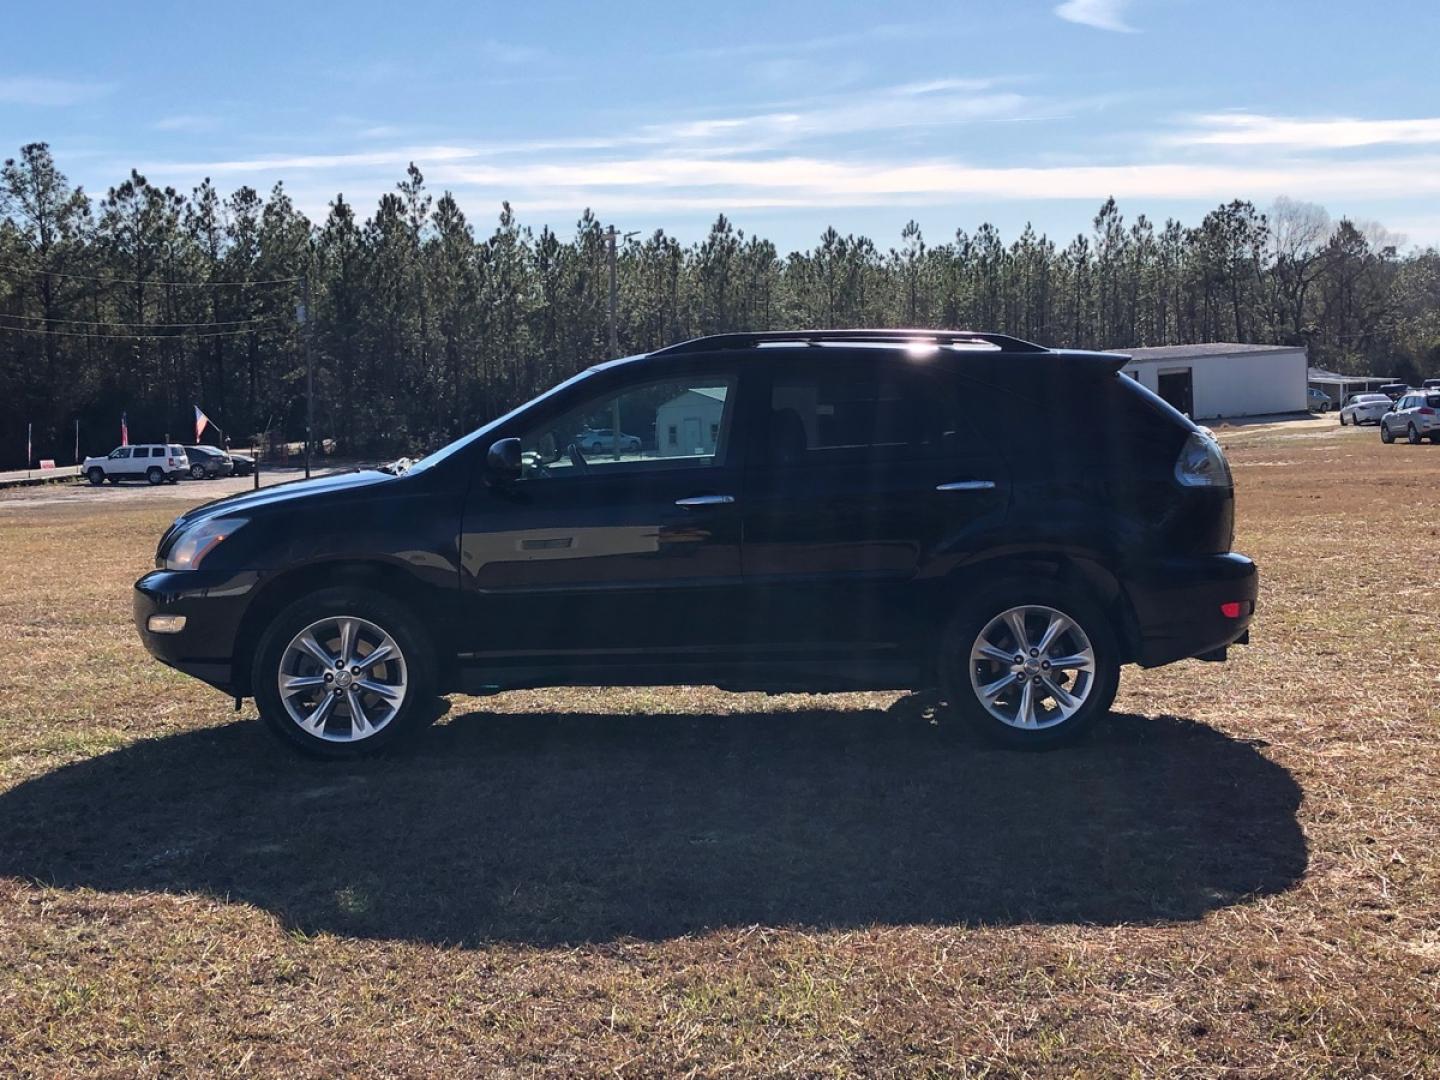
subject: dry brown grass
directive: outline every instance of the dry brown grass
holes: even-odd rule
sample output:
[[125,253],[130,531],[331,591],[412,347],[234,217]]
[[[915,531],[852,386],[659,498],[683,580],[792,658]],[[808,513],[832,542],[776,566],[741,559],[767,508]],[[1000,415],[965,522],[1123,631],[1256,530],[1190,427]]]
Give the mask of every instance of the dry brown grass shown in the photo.
[[1226,430],[1240,489],[1239,547],[1261,562],[1264,592],[1253,644],[1224,667],[1193,663],[1125,676],[1114,722],[1083,748],[1039,757],[1001,754],[932,722],[925,701],[888,695],[768,698],[704,690],[543,692],[455,702],[448,718],[405,758],[339,769],[294,761],[224,699],[148,660],[129,627],[127,590],[175,507],[0,504],[0,1074],[56,1075],[725,1074],[1440,1074],[1440,639],[1436,633],[1440,447],[1381,446],[1377,437],[1318,423]]

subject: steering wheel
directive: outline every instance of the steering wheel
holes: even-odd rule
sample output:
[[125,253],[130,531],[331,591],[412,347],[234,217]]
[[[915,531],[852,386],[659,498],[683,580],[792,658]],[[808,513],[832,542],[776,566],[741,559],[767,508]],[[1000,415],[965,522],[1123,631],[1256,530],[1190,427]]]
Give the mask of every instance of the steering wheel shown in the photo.
[[581,453],[576,444],[572,443],[567,446],[567,454],[573,466],[581,473],[588,473],[589,469],[588,462]]

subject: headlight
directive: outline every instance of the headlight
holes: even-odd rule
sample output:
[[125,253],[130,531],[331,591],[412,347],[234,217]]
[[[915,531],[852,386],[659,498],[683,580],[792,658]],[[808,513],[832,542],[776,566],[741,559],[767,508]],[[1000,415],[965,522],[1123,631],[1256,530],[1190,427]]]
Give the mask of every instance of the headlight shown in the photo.
[[165,560],[165,569],[170,570],[192,570],[198,567],[207,554],[246,523],[246,518],[231,517],[207,519],[185,530],[172,544]]

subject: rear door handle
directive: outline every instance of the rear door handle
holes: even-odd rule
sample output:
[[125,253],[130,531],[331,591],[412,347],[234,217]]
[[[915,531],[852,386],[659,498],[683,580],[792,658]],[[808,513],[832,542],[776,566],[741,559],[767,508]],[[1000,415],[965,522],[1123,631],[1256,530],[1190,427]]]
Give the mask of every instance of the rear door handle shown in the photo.
[[968,480],[939,484],[936,489],[940,492],[993,490],[996,486],[995,482],[990,480]]
[[732,504],[736,501],[732,495],[701,495],[676,500],[674,505],[684,508],[697,508]]

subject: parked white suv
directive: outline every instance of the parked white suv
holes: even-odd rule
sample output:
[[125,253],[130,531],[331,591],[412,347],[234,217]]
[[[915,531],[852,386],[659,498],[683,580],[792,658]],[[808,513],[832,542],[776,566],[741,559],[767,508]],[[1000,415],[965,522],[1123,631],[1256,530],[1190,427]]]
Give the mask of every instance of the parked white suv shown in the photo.
[[166,481],[174,483],[189,470],[189,463],[183,447],[179,445],[155,444],[140,444],[118,447],[105,457],[86,457],[82,471],[92,485],[98,486],[107,481],[114,484],[124,480],[144,479],[154,486]]
[[1426,436],[1434,443],[1440,443],[1440,390],[1411,390],[1407,391],[1381,419],[1381,440],[1386,443],[1392,443],[1398,435],[1403,434],[1411,444],[1417,444]]

